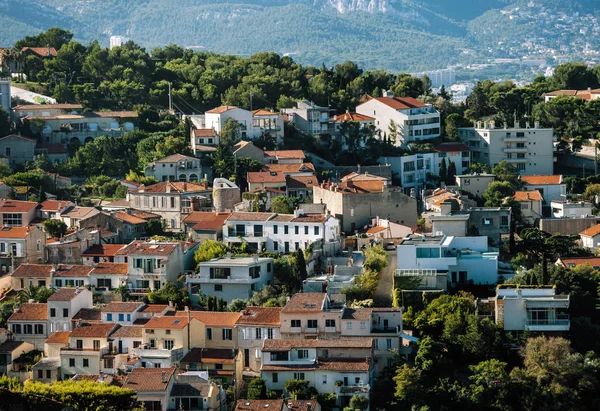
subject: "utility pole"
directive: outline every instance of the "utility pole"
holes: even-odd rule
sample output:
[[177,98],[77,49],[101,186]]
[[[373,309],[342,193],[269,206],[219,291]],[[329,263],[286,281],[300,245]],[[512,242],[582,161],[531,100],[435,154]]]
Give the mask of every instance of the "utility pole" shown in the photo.
[[172,107],[172,101],[171,88],[171,84],[169,81],[168,85],[168,89],[169,107],[169,112],[171,113],[173,112]]

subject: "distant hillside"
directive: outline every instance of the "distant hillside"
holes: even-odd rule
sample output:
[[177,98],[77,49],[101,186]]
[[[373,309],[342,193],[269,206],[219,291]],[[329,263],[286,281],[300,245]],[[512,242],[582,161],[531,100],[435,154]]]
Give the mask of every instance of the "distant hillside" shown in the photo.
[[[510,1],[502,0],[228,0],[217,2],[210,0],[181,0],[176,2],[161,0],[6,0],[0,0],[0,46],[8,46],[25,36],[57,25],[74,32],[77,39],[87,41],[97,38],[106,45],[110,35],[124,35],[149,48],[174,43],[184,46],[194,46],[215,52],[247,55],[260,51],[273,51],[290,54],[300,62],[317,65],[324,63],[328,65],[351,59],[368,68],[383,68],[395,70],[419,70],[442,67],[465,59],[463,50],[468,49],[470,58],[504,57],[512,52],[523,55],[511,45],[510,52],[499,50],[494,56],[496,44],[520,44],[523,35],[544,30],[538,21],[523,19],[509,20],[499,9],[511,9]],[[570,13],[594,13],[595,0],[528,0],[518,4],[525,10],[531,2],[550,12],[565,10]],[[578,40],[571,35],[563,36],[556,33],[547,33],[549,37],[561,39]]]

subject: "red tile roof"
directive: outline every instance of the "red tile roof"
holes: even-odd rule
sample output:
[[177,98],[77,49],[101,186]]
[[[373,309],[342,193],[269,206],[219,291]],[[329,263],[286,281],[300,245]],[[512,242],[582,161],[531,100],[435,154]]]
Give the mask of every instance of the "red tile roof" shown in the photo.
[[238,351],[230,349],[206,348],[192,348],[188,354],[180,362],[198,362],[218,364],[233,364],[236,356],[238,355]]
[[104,323],[82,324],[78,325],[72,330],[70,335],[71,339],[76,338],[87,338],[85,337],[94,338],[92,337],[101,338],[107,338],[114,330],[119,324],[114,323],[110,323],[102,322]]
[[276,215],[274,213],[264,212],[233,212],[227,219],[226,221],[266,221],[270,219]]
[[426,107],[427,105],[420,101],[416,99],[409,97],[378,97],[374,99],[396,110],[403,109],[417,108]]
[[268,150],[264,152],[266,156],[274,157],[277,159],[304,159],[306,158],[305,154],[303,150]]
[[177,162],[190,160],[191,161],[197,161],[198,159],[194,157],[184,155],[180,154],[174,154],[169,156],[168,156],[155,161],[155,163],[173,163]]
[[288,189],[293,188],[304,188],[304,189],[308,188],[310,189],[315,186],[319,185],[319,183],[316,176],[286,176],[286,186]]
[[318,362],[313,365],[299,366],[287,365],[263,365],[260,370],[269,371],[309,371],[314,370],[337,371],[351,371],[368,372],[371,367],[370,362],[363,359],[343,358],[344,359],[319,358]]
[[181,329],[185,328],[188,324],[187,316],[164,316],[160,317],[154,316],[144,325],[144,328],[151,329],[157,328],[158,329]]
[[102,263],[97,263],[90,273],[90,274],[103,275],[126,275],[128,272],[128,263],[120,263],[100,262]]
[[347,112],[343,114],[335,116],[332,120],[337,122],[350,121],[354,121],[358,122],[363,121],[374,121],[375,119],[376,118],[357,113],[353,112]]
[[68,344],[70,340],[69,340],[71,333],[70,331],[57,331],[52,333],[50,337],[46,339],[45,343],[52,344]]
[[42,203],[41,204],[41,210],[44,211],[55,211],[57,212],[66,207],[67,205],[72,204],[70,201],[48,200],[47,200]]
[[132,313],[136,311],[141,308],[145,304],[142,302],[123,302],[113,301],[103,306],[101,309],[102,312],[117,313]]
[[96,256],[101,257],[110,257],[115,256],[118,251],[126,246],[128,244],[100,244],[98,245],[94,245],[83,252],[82,255],[84,257],[92,257]]
[[290,164],[267,164],[263,166],[263,171],[282,172],[285,174],[294,173],[298,173],[315,172],[315,166],[311,163],[292,163]]
[[30,232],[38,228],[35,227],[0,227],[0,238],[9,239],[24,239],[28,236]]
[[289,351],[295,348],[349,348],[368,349],[372,348],[374,343],[372,338],[366,338],[348,339],[344,338],[326,339],[304,339],[295,338],[291,339],[270,339],[264,340],[262,351]]
[[4,199],[0,199],[0,213],[25,213],[35,208],[38,204],[34,202],[13,200]]
[[535,190],[531,191],[516,191],[513,197],[514,201],[542,201],[543,199],[540,192],[538,190]]
[[143,327],[137,326],[122,326],[111,334],[111,338],[143,338]]
[[258,184],[261,183],[279,183],[285,185],[286,180],[286,176],[281,172],[267,171],[261,172],[247,172],[247,179],[248,183]]
[[99,309],[91,308],[81,308],[75,315],[72,319],[73,320],[78,320],[94,322],[101,322],[101,313]]
[[243,310],[242,311],[235,325],[261,325],[280,326],[280,315],[282,308],[280,307],[258,307],[250,306]]
[[279,115],[278,113],[262,109],[258,109],[260,110],[255,110],[251,113],[253,113],[253,116],[268,116]]
[[579,236],[591,237],[595,237],[599,235],[600,233],[600,224],[595,225],[579,233],[581,235]]
[[57,52],[55,48],[51,47],[23,47],[21,52],[25,52],[30,51],[37,55],[41,57],[55,57],[57,56]]
[[576,266],[580,266],[589,264],[592,267],[600,267],[600,257],[572,257],[570,258],[560,258],[558,261],[563,263],[564,266],[568,268],[572,265]]
[[20,306],[10,317],[7,321],[48,321],[47,303],[25,303]]
[[176,242],[171,242],[167,243],[155,241],[134,240],[133,242],[128,245],[117,252],[116,255],[135,255],[139,254],[148,255],[153,255],[168,256],[178,247],[180,243]]
[[[236,323],[240,316],[240,313],[222,312],[198,311],[191,311],[190,316],[202,322],[207,326],[222,327],[233,327]],[[187,312],[183,311],[177,311],[176,316],[180,317],[187,316]]]
[[231,214],[225,212],[221,213],[209,212],[192,212],[186,216],[183,220],[184,223],[189,224],[195,224],[193,227],[194,230],[220,230],[222,227],[225,221]]
[[562,175],[534,175],[532,176],[521,176],[521,180],[524,185],[553,185],[562,184]]
[[217,114],[221,114],[230,110],[236,109],[238,107],[234,106],[220,106],[207,111],[206,112],[206,113]]
[[[130,374],[126,376],[123,386],[123,388],[130,389],[136,392],[165,392],[169,386],[170,381],[175,372],[175,368],[134,368]],[[167,376],[164,383],[163,381],[163,375]]]
[[88,277],[92,269],[92,266],[80,265],[58,265],[58,266],[52,275],[54,277]]
[[51,271],[53,268],[53,266],[49,264],[22,264],[10,275],[13,277],[23,277],[27,278],[34,277],[50,277]]
[[216,131],[213,129],[194,129],[193,131],[194,137],[215,137],[216,135]]
[[145,224],[147,221],[144,219],[134,216],[130,214],[125,211],[118,211],[111,215],[117,219],[126,223],[133,224]]
[[61,302],[74,300],[73,299],[83,290],[78,288],[62,288],[58,290],[52,295],[48,299],[48,301],[61,301]]
[[322,310],[324,306],[327,295],[326,293],[295,293],[287,303],[282,310],[283,313],[318,312]]

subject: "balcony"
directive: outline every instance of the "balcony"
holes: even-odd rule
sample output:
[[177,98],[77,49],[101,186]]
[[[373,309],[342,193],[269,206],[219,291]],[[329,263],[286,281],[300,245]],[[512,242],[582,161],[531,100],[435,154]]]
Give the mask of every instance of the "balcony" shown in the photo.
[[512,136],[507,136],[503,137],[503,142],[522,142],[527,141],[527,138],[525,136],[521,137],[516,137],[518,136],[510,135]]
[[109,353],[109,346],[97,348],[87,348],[81,347],[65,346],[67,347],[62,347],[60,348],[61,352],[66,352],[87,353],[98,353],[98,355],[105,355]]
[[337,332],[336,327],[325,327],[325,332],[328,333],[335,333]]
[[527,153],[529,149],[525,148],[504,148],[503,151],[505,153]]
[[166,349],[152,348],[148,345],[143,345],[139,347],[132,350],[132,354],[141,358],[148,359],[164,359],[174,361],[179,361],[183,356],[183,348],[175,348],[171,350]]
[[569,331],[570,327],[570,319],[566,318],[558,318],[560,319],[537,320],[527,320],[526,322],[525,329],[529,331],[547,332],[554,331]]
[[370,386],[368,385],[359,385],[355,386],[341,386],[340,389],[340,393],[338,393],[342,396],[346,396],[363,395],[368,396],[370,392]]
[[527,163],[528,161],[528,159],[526,158],[514,158],[508,159],[508,158],[504,160],[508,163]]
[[383,334],[387,333],[388,334],[392,334],[396,335],[401,333],[402,331],[401,326],[391,327],[378,326],[374,325],[371,329],[371,333],[379,334]]

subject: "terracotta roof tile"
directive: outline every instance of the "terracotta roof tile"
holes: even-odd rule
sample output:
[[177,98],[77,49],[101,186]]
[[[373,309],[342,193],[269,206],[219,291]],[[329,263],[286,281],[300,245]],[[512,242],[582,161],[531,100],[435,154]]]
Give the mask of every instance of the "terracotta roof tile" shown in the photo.
[[305,173],[310,172],[315,173],[315,166],[311,163],[292,163],[290,164],[265,164],[263,167],[263,171],[281,172],[285,174]]
[[262,212],[233,212],[227,219],[226,221],[267,221],[276,216],[274,213]]
[[100,262],[102,263],[97,263],[90,273],[90,274],[101,275],[126,275],[128,272],[128,263],[120,263]]
[[290,299],[282,310],[282,313],[311,312],[317,312],[322,310],[324,306],[327,295],[326,293],[296,293]]
[[347,358],[336,360],[329,358],[319,358],[318,362],[314,365],[299,366],[269,365],[263,365],[260,370],[267,371],[309,371],[313,370],[336,371],[355,371],[368,372],[371,367],[370,362],[363,359],[357,359]]
[[314,214],[307,214],[299,215],[298,217],[294,217],[291,221],[291,222],[298,223],[322,223],[326,221],[327,220],[327,216],[322,214],[316,214],[312,213]]
[[24,239],[28,236],[30,232],[36,229],[36,227],[0,227],[0,238],[11,239]]
[[80,265],[58,265],[58,266],[51,276],[56,277],[88,277],[92,269],[92,266]]
[[221,114],[230,110],[236,109],[238,107],[234,106],[220,106],[207,111],[206,112],[206,113],[217,114]]
[[48,298],[48,301],[61,301],[59,302],[69,301],[73,300],[83,289],[77,288],[61,288],[56,291],[53,295]]
[[82,308],[73,316],[72,320],[78,320],[96,322],[101,322],[101,310],[94,308]]
[[[224,312],[196,311],[191,311],[190,316],[202,322],[207,326],[222,327],[234,327],[236,323],[240,316],[240,313]],[[187,312],[183,311],[177,311],[176,316],[180,317],[187,316]]]
[[267,410],[272,411],[279,411],[283,410],[284,401],[280,399],[276,400],[248,400],[242,399],[238,400],[234,411],[263,411]]
[[600,233],[600,224],[598,224],[596,225],[591,227],[579,233],[581,236],[590,237],[595,237],[599,235]]
[[220,230],[224,224],[226,219],[231,215],[231,213],[197,212],[196,211],[187,215],[182,221],[187,224],[194,223],[194,230]]
[[327,339],[270,339],[264,340],[262,351],[289,351],[295,348],[346,348],[369,349],[373,347],[373,338],[347,339],[343,338]]
[[41,57],[55,57],[57,56],[57,52],[55,48],[53,47],[23,47],[21,52],[25,52],[30,51],[37,55]]
[[[125,379],[123,387],[138,392],[165,392],[169,385],[171,379],[175,372],[175,368],[135,368]],[[163,375],[166,375],[166,382],[163,382]]]
[[169,243],[154,241],[134,240],[134,241],[117,252],[116,255],[151,255],[168,256],[181,244],[177,242],[169,242]]
[[71,204],[73,204],[69,201],[47,200],[41,203],[41,210],[44,211],[53,211],[57,212],[66,207],[67,205]]
[[238,354],[238,350],[213,348],[192,348],[188,354],[180,361],[185,362],[198,362],[222,364],[226,364],[228,363],[233,364],[235,358]]
[[106,256],[110,257],[115,256],[117,252],[121,249],[127,245],[125,244],[97,244],[89,248],[82,253],[82,257],[90,257],[97,256],[106,257]]
[[185,328],[188,324],[188,319],[184,316],[164,316],[160,317],[154,316],[144,325],[144,328],[151,329],[157,328],[158,329],[181,329]]
[[366,321],[370,321],[373,310],[369,308],[346,308],[341,319]]
[[114,338],[143,338],[143,327],[137,326],[122,326],[113,332],[110,336]]
[[357,113],[353,112],[346,112],[346,113],[339,115],[335,116],[332,120],[337,122],[350,121],[360,122],[361,121],[374,121],[375,119],[376,118]]
[[68,344],[70,340],[71,331],[56,331],[51,334],[50,337],[45,340],[45,343],[52,344]]
[[303,150],[278,150],[268,151],[264,151],[266,156],[274,157],[277,159],[304,159],[306,158],[305,154]]
[[532,176],[521,176],[521,180],[524,185],[553,185],[562,184],[562,175],[534,175]]
[[28,278],[31,277],[50,277],[51,271],[54,266],[47,264],[22,264],[10,275],[13,277],[24,277]]
[[280,313],[282,309],[281,307],[256,307],[252,306],[245,309],[241,312],[240,316],[236,322],[236,325],[261,325],[280,326]]
[[5,199],[0,199],[0,213],[25,213],[37,207],[38,204],[34,202],[13,200]]
[[409,97],[378,97],[374,99],[396,110],[402,109],[419,108],[426,107],[427,105],[423,103],[416,99]]
[[216,135],[216,131],[213,129],[194,129],[193,131],[194,137],[215,137]]
[[68,149],[65,144],[43,143],[38,143],[36,146],[36,150],[39,151],[45,151],[49,154],[68,154]]
[[319,185],[319,183],[316,176],[292,176],[288,175],[286,178],[286,186],[288,189],[293,188],[297,188],[312,189],[312,187]]
[[540,192],[538,190],[535,190],[531,191],[516,191],[513,197],[514,201],[542,201],[543,199]]
[[285,185],[286,181],[286,177],[282,172],[268,171],[261,172],[247,172],[247,179],[248,183],[256,184],[263,183],[279,183]]
[[317,409],[317,404],[318,404],[317,400],[288,400],[287,402],[289,406],[291,404],[290,410],[297,411],[313,411]]
[[147,221],[141,218],[134,216],[130,214],[125,211],[118,211],[111,215],[118,220],[131,224],[145,224]]
[[165,309],[169,307],[169,305],[165,304],[146,304],[140,311],[140,312],[149,313],[160,313],[164,311]]
[[572,257],[570,258],[560,258],[560,261],[568,268],[573,265],[574,266],[580,266],[589,264],[592,267],[600,267],[600,257]]
[[48,321],[47,303],[25,303],[20,306],[10,317],[7,321]]
[[253,116],[268,116],[279,115],[279,113],[262,109],[258,109],[253,111]]
[[175,154],[168,156],[155,161],[153,162],[156,163],[173,163],[183,161],[197,161],[198,159],[194,157],[184,155],[180,154]]
[[82,219],[85,217],[89,217],[99,213],[99,210],[93,207],[85,207],[75,206],[62,213],[61,212],[61,217],[76,218]]
[[83,324],[76,326],[71,332],[71,339],[76,338],[96,337],[97,338],[107,338],[113,331],[118,325],[115,323],[110,323],[102,322],[104,323]]
[[145,304],[141,302],[122,302],[112,301],[101,308],[101,312],[118,313],[132,313],[136,311],[142,307]]

